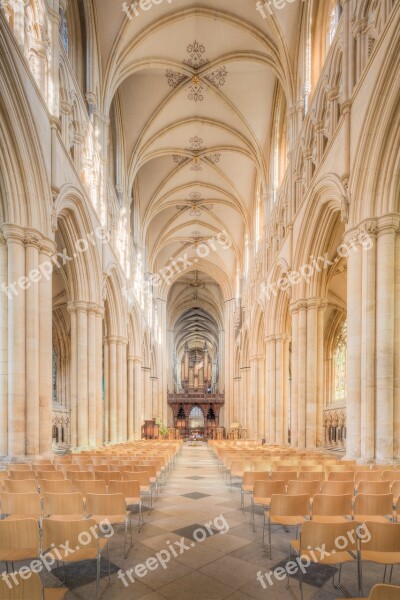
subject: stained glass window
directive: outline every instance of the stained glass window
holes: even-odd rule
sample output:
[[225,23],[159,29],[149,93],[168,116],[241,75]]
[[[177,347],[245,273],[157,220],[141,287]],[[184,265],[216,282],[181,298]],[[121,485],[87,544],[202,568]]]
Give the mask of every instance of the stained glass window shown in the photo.
[[328,46],[330,46],[334,38],[337,28],[339,22],[340,14],[340,3],[336,0],[331,4],[328,20],[327,30],[328,38]]
[[337,402],[345,400],[347,395],[347,387],[346,383],[347,377],[347,321],[345,321],[341,327],[337,338],[335,351],[334,352],[334,385],[335,383],[334,398],[335,402]]

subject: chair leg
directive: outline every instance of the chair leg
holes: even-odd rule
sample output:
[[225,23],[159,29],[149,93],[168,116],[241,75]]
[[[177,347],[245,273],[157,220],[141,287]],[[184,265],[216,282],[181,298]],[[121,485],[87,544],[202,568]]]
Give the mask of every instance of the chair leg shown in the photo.
[[270,560],[272,560],[272,549],[271,532],[272,534],[271,528],[272,530],[271,523],[271,519],[269,515],[268,520],[268,524],[269,542],[269,550]]
[[393,566],[392,564],[390,570],[389,582],[390,584],[392,580]]
[[386,578],[387,566],[388,565],[385,565],[383,579],[383,583],[385,583]]

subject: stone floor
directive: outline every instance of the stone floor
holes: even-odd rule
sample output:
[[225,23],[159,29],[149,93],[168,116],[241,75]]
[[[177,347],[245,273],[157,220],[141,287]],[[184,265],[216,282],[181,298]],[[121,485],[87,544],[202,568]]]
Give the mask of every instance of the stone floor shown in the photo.
[[[153,510],[145,514],[145,524],[139,533],[134,529],[134,545],[125,561],[123,557],[123,534],[118,530],[109,542],[112,573],[112,584],[105,597],[111,600],[134,598],[144,600],[262,600],[269,598],[283,600],[300,597],[297,580],[291,579],[291,589],[286,589],[286,581],[275,581],[264,590],[256,577],[258,571],[265,573],[288,561],[289,540],[293,538],[293,532],[287,533],[280,528],[273,531],[273,560],[269,560],[261,546],[262,516],[257,514],[255,534],[250,526],[248,508],[243,515],[240,509],[240,488],[238,484],[229,487],[220,474],[213,456],[206,445],[192,447],[184,444],[175,468]],[[345,596],[332,587],[332,569],[314,566],[305,577],[304,598],[308,600],[331,600]],[[95,565],[79,563],[67,575],[66,585],[70,588],[66,600],[75,598],[89,600],[95,597]],[[139,566],[137,575],[133,572],[134,583],[125,574],[126,587],[118,574],[119,570],[125,572],[161,552],[161,558],[172,556],[164,569],[156,559],[148,564],[154,569],[144,574]],[[343,585],[352,595],[357,596],[356,565],[347,565],[343,568],[342,579]],[[364,570],[364,592],[367,596],[372,585],[382,580],[383,569],[368,565]],[[104,559],[102,570],[101,590],[105,589],[107,582],[106,572],[107,563]],[[45,583],[54,585],[57,581],[53,573],[44,575]],[[398,566],[393,577],[393,583],[400,584],[400,571]]]

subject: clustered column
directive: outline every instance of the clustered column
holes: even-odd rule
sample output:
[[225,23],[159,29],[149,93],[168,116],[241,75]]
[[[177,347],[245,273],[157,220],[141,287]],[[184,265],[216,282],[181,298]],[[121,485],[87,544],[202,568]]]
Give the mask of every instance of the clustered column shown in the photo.
[[52,439],[51,425],[52,385],[52,269],[51,256],[55,249],[54,242],[46,238],[38,231],[5,223],[2,227],[2,236],[0,242],[0,268],[2,285],[0,305],[0,372],[1,376],[0,399],[0,454],[17,456],[43,456],[51,453]]

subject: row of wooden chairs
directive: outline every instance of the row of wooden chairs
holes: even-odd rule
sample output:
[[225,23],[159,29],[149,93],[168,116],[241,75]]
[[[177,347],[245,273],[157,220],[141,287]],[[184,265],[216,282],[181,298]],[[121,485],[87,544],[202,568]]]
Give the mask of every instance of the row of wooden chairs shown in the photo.
[[[336,587],[344,592],[341,586],[341,572],[343,564],[354,564],[357,568],[357,573],[359,596],[362,595],[363,585],[362,570],[364,563],[371,562],[385,567],[390,566],[392,571],[394,565],[400,563],[400,524],[386,523],[378,523],[369,521],[358,523],[356,528],[354,523],[326,523],[315,521],[305,521],[301,527],[299,539],[291,540],[290,545],[289,561],[291,561],[292,551],[296,553],[300,562],[309,566],[315,564],[339,567],[339,578]],[[303,600],[303,569],[299,568],[299,584],[301,599]],[[388,600],[396,596],[391,593],[380,597]],[[279,515],[272,520],[279,521]],[[288,586],[290,577],[288,573]]]
[[[69,564],[86,560],[95,560],[97,564],[96,574],[96,598],[100,598],[100,561],[103,550],[107,547],[109,573],[108,586],[110,586],[110,558],[108,550],[109,533],[103,534],[104,529],[96,519],[80,519],[69,521],[48,519],[43,521],[43,526],[40,533],[37,521],[29,518],[25,518],[18,520],[0,520],[0,562],[14,562],[39,560],[50,567],[61,562]],[[41,598],[42,589],[38,579],[32,586],[35,595],[30,595],[31,588],[15,586],[15,600],[27,599],[34,600]],[[49,600],[60,600],[67,590],[63,588],[63,594],[49,596]],[[0,596],[8,600],[12,598],[9,588],[10,596]],[[25,591],[29,589],[29,596]]]
[[[37,493],[17,494],[4,493],[0,494],[0,502],[2,521],[14,521],[24,519],[34,519],[42,530],[47,520],[74,521],[85,519],[92,519],[99,525],[123,525],[125,530],[124,543],[124,558],[132,545],[132,511],[128,506],[137,505],[141,507],[140,491],[136,489],[132,492],[140,495],[128,499],[124,493],[86,494],[85,500],[80,492],[65,493],[61,494],[47,493],[43,494],[43,501]],[[130,534],[130,545],[128,549],[128,530]]]

